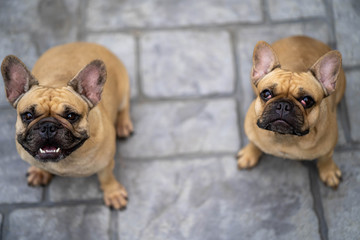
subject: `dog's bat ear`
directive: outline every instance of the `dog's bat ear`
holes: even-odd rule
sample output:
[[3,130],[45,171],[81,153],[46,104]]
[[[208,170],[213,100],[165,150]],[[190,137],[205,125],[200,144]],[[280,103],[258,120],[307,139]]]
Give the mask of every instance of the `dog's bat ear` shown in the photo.
[[317,60],[317,62],[309,69],[312,73],[321,84],[324,88],[325,96],[329,96],[331,93],[335,91],[337,78],[341,69],[342,62],[342,58],[340,52],[335,50],[334,50],[327,53]]
[[5,57],[2,63],[1,68],[1,72],[4,80],[6,96],[8,100],[12,105],[12,106],[16,108],[16,106],[21,97],[34,85],[38,85],[38,81],[33,76],[29,70],[28,70],[23,62],[15,56],[11,55]]
[[101,95],[106,79],[107,74],[105,65],[103,61],[99,60],[94,60],[84,67],[68,84],[70,86],[85,99],[91,109],[93,107],[101,100]]
[[263,41],[259,41],[256,45],[254,49],[253,56],[253,64],[251,72],[251,80],[256,87],[258,83],[261,78],[274,69],[280,66],[280,64],[277,56],[275,52],[272,48],[267,42]]

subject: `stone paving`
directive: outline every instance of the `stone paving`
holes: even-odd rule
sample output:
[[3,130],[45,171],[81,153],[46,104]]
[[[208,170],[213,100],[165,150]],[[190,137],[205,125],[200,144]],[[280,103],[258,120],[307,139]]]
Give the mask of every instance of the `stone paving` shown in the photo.
[[[124,211],[113,211],[104,206],[96,175],[84,179],[55,177],[48,187],[32,188],[26,185],[25,173],[28,165],[20,159],[16,151],[14,138],[16,113],[6,101],[2,83],[0,94],[0,239],[8,240],[25,239],[88,239],[125,240],[192,239],[196,240],[281,239],[360,239],[360,116],[359,112],[360,76],[360,2],[356,0],[241,0],[237,1],[203,0],[162,1],[158,0],[31,0],[0,0],[0,60],[9,54],[16,54],[31,68],[39,56],[47,49],[58,44],[75,41],[91,41],[105,45],[125,62],[131,78],[132,115],[136,133],[130,139],[118,141],[115,172],[129,192],[129,205]],[[235,156],[240,147],[245,145],[247,140],[242,127],[246,111],[253,98],[249,77],[253,47],[259,39],[271,42],[283,37],[300,34],[310,36],[325,42],[342,53],[347,80],[346,96],[339,106],[340,138],[333,157],[343,172],[343,180],[337,190],[327,188],[320,182],[313,162],[301,162],[264,156],[256,168],[245,171],[237,170]]]

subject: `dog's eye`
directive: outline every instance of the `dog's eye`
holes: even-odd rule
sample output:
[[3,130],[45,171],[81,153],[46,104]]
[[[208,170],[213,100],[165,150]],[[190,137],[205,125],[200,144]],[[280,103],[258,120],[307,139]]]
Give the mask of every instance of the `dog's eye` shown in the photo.
[[78,118],[79,117],[78,114],[74,113],[68,113],[65,118],[69,121],[71,122],[75,122]]
[[261,98],[265,101],[267,101],[273,97],[272,92],[270,90],[267,89],[263,90],[260,94]]
[[310,96],[306,96],[304,97],[299,100],[302,105],[305,109],[308,108],[312,107],[315,103],[315,102]]
[[34,117],[32,113],[28,112],[22,114],[21,115],[23,122],[28,122],[32,121]]

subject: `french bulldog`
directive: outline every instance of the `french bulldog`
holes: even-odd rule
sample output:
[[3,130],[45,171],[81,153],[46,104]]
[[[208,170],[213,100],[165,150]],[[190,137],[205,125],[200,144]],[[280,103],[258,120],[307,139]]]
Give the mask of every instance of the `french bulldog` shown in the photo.
[[77,177],[87,176],[97,173],[104,196],[105,205],[118,209],[125,207],[127,203],[127,193],[125,189],[116,179],[113,173],[116,144],[116,135],[120,137],[128,137],[134,129],[129,114],[129,79],[125,68],[119,59],[107,49],[97,44],[77,42],[54,47],[45,52],[36,62],[32,72],[16,56],[10,55],[3,60],[1,67],[1,72],[4,80],[6,96],[11,105],[17,110],[16,133],[16,147],[20,157],[31,165],[27,173],[27,181],[29,185],[35,186],[48,184],[54,175]]
[[271,45],[263,41],[257,42],[253,54],[253,64],[251,72],[251,79],[256,98],[249,107],[244,124],[244,130],[250,142],[238,152],[238,167],[242,169],[252,167],[256,165],[261,155],[265,153],[279,157],[298,160],[312,160],[317,159],[317,166],[321,180],[330,187],[337,187],[342,173],[333,160],[333,153],[338,137],[338,131],[336,113],[336,106],[344,95],[345,87],[345,76],[343,71],[341,54],[320,41],[305,36],[295,36],[276,41]]

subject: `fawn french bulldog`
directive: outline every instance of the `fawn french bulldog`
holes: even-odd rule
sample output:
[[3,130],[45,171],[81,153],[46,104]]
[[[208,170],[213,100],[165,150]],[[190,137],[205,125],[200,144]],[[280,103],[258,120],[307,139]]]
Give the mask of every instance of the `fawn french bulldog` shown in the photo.
[[282,39],[270,45],[263,41],[257,42],[253,54],[253,64],[251,72],[251,79],[256,96],[247,113],[244,126],[250,143],[238,152],[238,165],[240,169],[254,167],[263,153],[290,159],[307,160],[318,159],[317,165],[321,180],[330,187],[337,187],[342,173],[334,162],[332,157],[338,136],[336,107],[345,93],[345,76],[341,64],[341,54],[337,51],[333,51],[325,44],[312,38],[297,36]]
[[57,175],[77,177],[87,176],[97,173],[104,195],[105,204],[119,210],[127,205],[127,193],[125,189],[116,179],[113,174],[114,160],[116,144],[116,135],[123,137],[129,136],[133,129],[129,113],[129,79],[125,68],[118,58],[105,48],[99,45],[88,43],[71,43],[52,48],[47,51],[39,58],[31,73],[27,68],[17,57],[11,55],[2,60],[1,71],[4,80],[7,99],[17,111],[16,132],[16,146],[21,158],[32,165],[28,170],[27,177],[28,184],[33,186],[49,184],[53,174]]

